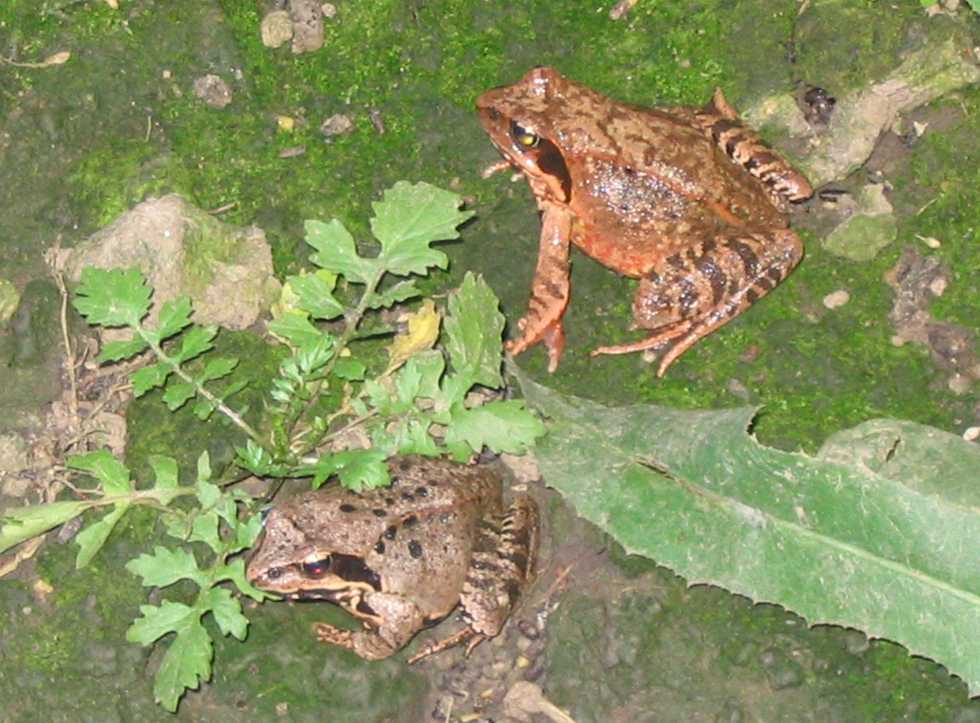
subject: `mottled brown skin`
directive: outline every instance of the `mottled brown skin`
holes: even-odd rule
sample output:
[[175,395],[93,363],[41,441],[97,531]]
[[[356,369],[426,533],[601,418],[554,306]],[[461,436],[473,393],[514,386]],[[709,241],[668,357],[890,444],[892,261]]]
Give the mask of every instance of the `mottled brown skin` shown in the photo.
[[542,234],[528,312],[518,325],[522,335],[507,346],[514,355],[541,341],[549,353],[549,371],[555,371],[565,344],[561,320],[570,298],[569,253],[571,244],[621,274],[641,280],[634,302],[636,326],[651,330],[649,337],[636,343],[598,348],[592,354],[614,354],[669,347],[659,363],[658,377],[683,351],[740,313],[779,283],[802,258],[802,242],[788,227],[785,203],[804,200],[813,194],[809,182],[744,126],[719,89],[704,109],[686,108],[653,109],[618,103],[546,67],[531,69],[519,83],[487,91],[476,101],[482,124],[506,160],[525,174],[542,214]]
[[347,648],[367,659],[384,659],[403,647],[422,628],[443,619],[461,602],[467,627],[458,635],[434,645],[417,658],[469,638],[471,646],[498,634],[534,571],[538,529],[538,512],[531,498],[519,495],[507,511],[502,508],[500,478],[485,466],[466,466],[438,459],[402,457],[389,461],[392,486],[357,494],[336,486],[302,494],[277,505],[266,517],[263,536],[247,566],[247,577],[255,586],[291,599],[327,600],[340,605],[362,622],[364,630],[351,631],[320,623],[315,628],[319,640]]

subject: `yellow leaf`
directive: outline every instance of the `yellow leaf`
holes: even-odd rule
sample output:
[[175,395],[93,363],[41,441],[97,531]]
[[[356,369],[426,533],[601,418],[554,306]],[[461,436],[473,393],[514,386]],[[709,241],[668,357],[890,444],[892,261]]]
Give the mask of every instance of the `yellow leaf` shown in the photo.
[[407,316],[407,332],[396,336],[389,349],[390,358],[389,369],[397,368],[413,355],[421,351],[431,348],[438,339],[441,317],[431,300],[426,300],[417,312]]

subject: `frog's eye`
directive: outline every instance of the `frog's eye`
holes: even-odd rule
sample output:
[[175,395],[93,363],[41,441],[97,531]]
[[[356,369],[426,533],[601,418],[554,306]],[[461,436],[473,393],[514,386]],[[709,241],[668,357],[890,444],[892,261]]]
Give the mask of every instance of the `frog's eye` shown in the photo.
[[330,556],[313,562],[306,562],[302,564],[302,571],[306,577],[317,579],[324,577],[330,570]]
[[524,148],[528,149],[536,147],[540,141],[540,137],[536,134],[520,125],[516,122],[511,122],[511,134],[518,144]]

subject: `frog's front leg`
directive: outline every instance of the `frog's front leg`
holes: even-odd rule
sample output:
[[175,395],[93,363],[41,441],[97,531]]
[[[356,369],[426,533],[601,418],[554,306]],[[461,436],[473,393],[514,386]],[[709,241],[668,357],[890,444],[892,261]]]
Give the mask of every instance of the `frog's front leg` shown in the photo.
[[[380,660],[390,656],[405,646],[408,642],[425,624],[425,617],[415,604],[398,595],[382,593],[369,593],[356,605],[359,610],[363,608],[371,611],[372,617],[365,630],[355,631],[345,630],[326,623],[318,623],[313,626],[319,642],[337,645],[352,651],[365,660]],[[378,624],[371,624],[375,619]]]
[[567,307],[570,295],[569,270],[569,255],[572,219],[568,209],[544,204],[542,208],[542,229],[537,263],[527,312],[517,325],[522,334],[519,339],[508,342],[507,349],[511,354],[516,355],[542,341],[547,349],[549,359],[548,372],[555,372],[564,348],[565,339],[561,319]]
[[803,246],[797,235],[788,229],[774,229],[767,233],[732,232],[717,239],[691,245],[684,251],[667,258],[642,279],[634,300],[634,316],[638,327],[653,330],[651,337],[637,343],[597,348],[592,354],[619,354],[651,349],[670,343],[670,348],[661,359],[657,374],[659,378],[675,360],[699,340],[735,317],[779,284],[803,257]]

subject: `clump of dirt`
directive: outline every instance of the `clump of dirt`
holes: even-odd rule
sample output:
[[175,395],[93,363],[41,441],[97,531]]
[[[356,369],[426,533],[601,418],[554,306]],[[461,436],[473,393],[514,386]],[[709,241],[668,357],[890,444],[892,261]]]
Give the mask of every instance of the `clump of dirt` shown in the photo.
[[942,295],[949,283],[950,275],[938,258],[930,256],[923,257],[910,247],[903,251],[897,265],[886,273],[885,280],[896,292],[895,302],[888,317],[897,330],[891,341],[898,347],[910,341],[922,344],[928,348],[935,364],[951,374],[948,385],[956,393],[966,393],[975,381],[980,379],[980,362],[976,356],[974,335],[969,329],[934,318],[927,308],[932,300]]

